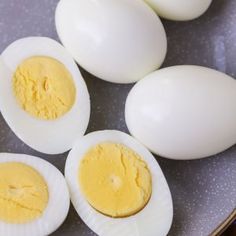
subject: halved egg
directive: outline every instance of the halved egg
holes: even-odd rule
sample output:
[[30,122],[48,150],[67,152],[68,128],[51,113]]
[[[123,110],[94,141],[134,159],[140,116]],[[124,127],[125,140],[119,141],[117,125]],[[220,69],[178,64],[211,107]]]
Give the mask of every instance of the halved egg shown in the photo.
[[77,138],[82,136],[86,131],[90,115],[90,101],[88,91],[85,83],[76,64],[71,57],[61,45],[52,39],[41,37],[30,37],[17,40],[5,49],[0,58],[0,92],[2,99],[0,99],[0,109],[4,118],[15,134],[28,145],[38,151],[50,154],[56,154],[64,152],[70,149]]
[[1,153],[0,156],[0,235],[9,236],[17,235],[18,236],[43,236],[48,235],[55,231],[64,221],[68,213],[70,202],[68,189],[64,178],[57,168],[56,168],[48,162],[36,157],[20,154],[15,154]]
[[73,148],[70,152],[66,162],[65,173],[69,188],[72,202],[77,212],[83,221],[97,234],[103,236],[136,236],[140,235],[151,236],[162,236],[167,235],[172,222],[173,212],[172,200],[169,188],[161,169],[155,159],[149,151],[132,137],[119,131],[111,130],[92,132],[78,140]]

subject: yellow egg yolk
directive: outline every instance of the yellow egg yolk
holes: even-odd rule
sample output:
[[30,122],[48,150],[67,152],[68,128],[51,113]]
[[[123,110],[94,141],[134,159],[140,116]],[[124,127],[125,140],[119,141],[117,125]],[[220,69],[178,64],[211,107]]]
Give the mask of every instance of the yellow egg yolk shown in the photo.
[[148,202],[150,198],[152,190],[152,184],[151,175],[146,163],[142,160],[140,156],[129,148],[121,144],[109,143],[102,143],[90,149],[85,155],[79,165],[79,182],[82,191],[85,197],[91,206],[98,211],[106,215],[113,217],[125,217],[133,215],[143,209]]
[[57,60],[49,57],[40,56],[36,56],[27,59],[22,62],[18,67],[15,72],[13,78],[13,85],[14,93],[18,102],[23,109],[33,116],[42,119],[49,120],[53,120],[62,116],[70,110],[75,102],[76,92],[75,86],[71,75],[64,65]]
[[35,219],[40,217],[43,213],[48,203],[49,196],[48,192],[48,188],[46,183],[43,178],[36,170],[29,166],[22,163],[12,162],[8,162],[6,163],[0,163],[0,221],[17,224],[23,223],[27,223]]

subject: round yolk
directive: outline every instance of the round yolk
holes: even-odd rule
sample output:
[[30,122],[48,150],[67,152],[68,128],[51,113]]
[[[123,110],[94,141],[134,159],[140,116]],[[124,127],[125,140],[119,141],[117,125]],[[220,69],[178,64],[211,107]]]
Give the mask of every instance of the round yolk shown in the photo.
[[75,86],[71,75],[64,65],[60,62],[55,59],[48,57],[39,56],[35,57],[32,57],[25,60],[19,65],[14,74],[13,79],[13,87],[16,98],[21,107],[27,112],[33,116],[42,119],[49,120],[53,120],[62,116],[70,110],[75,102],[76,92]]
[[49,197],[47,184],[45,182],[43,178],[36,170],[29,166],[22,163],[12,162],[8,162],[6,163],[0,163],[0,220],[9,223],[18,224],[23,223],[27,223],[41,216],[47,206]]
[[113,217],[123,217],[130,216],[138,212],[145,207],[150,198],[152,190],[152,181],[150,172],[146,164],[139,155],[124,145],[111,143],[102,143],[92,148],[86,153],[79,166],[79,182],[82,191],[90,205],[98,211],[106,215]]

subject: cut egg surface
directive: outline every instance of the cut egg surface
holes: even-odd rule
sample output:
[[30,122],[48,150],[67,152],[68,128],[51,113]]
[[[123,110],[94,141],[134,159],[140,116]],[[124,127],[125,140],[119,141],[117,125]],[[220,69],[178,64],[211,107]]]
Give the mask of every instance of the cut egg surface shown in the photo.
[[127,98],[125,110],[125,117],[127,126],[131,134],[155,154],[172,159],[179,159],[183,160],[190,159],[196,159],[214,155],[225,150],[235,144],[236,140],[236,81],[231,77],[225,74],[212,69],[198,66],[182,65],[165,68],[150,74],[134,86],[130,92]]
[[68,213],[70,202],[69,193],[66,182],[60,171],[48,162],[39,158],[32,156],[20,154],[15,154],[1,153],[0,156],[0,235],[9,236],[43,236],[48,235],[55,231],[64,221]]
[[101,236],[157,236],[166,236],[172,224],[173,212],[173,207],[172,200],[169,188],[161,169],[152,154],[143,146],[132,137],[122,132],[113,130],[106,130],[91,133],[78,140],[68,156],[65,168],[65,175],[69,188],[72,202],[78,214],[91,230]]
[[183,21],[192,20],[199,17],[200,16],[207,11],[212,1],[213,0],[161,0],[143,0],[145,1],[154,9],[159,16],[170,20]]
[[64,48],[58,43],[51,39],[43,37],[30,37],[18,40],[14,42],[4,50],[0,58],[0,93],[3,97],[0,101],[0,108],[3,116],[10,127],[17,136],[29,146],[38,151],[49,154],[55,154],[62,153],[70,149],[77,138],[82,136],[86,131],[90,115],[90,101],[88,91],[85,83],[76,64]]
[[167,42],[165,30],[159,18],[151,8],[143,0],[101,0],[97,1],[79,0],[61,0],[57,7],[55,18],[57,32],[62,43],[80,65],[89,72],[98,77],[104,80],[115,83],[131,83],[137,81],[149,73],[159,68],[163,62],[167,51]]

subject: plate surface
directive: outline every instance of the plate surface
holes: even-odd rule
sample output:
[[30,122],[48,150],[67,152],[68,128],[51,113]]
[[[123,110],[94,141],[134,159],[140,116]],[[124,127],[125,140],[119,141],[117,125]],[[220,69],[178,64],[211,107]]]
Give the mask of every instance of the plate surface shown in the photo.
[[[157,157],[169,184],[172,193],[174,204],[174,221],[169,236],[207,236],[226,219],[236,206],[236,146],[232,148],[223,153],[213,157],[195,161],[172,161]],[[196,20],[188,22],[179,22],[163,21],[168,37],[169,48],[167,58],[163,66],[169,66],[179,64],[195,64],[214,68],[236,77],[236,0],[213,0],[212,6],[204,16]],[[47,36],[58,40],[54,24],[54,13],[58,0],[0,0],[0,52],[13,41],[22,37],[31,36]],[[116,129],[128,132],[124,119],[124,105],[126,97],[133,85],[115,85],[99,80],[82,70],[91,95],[92,105],[92,114],[88,132],[103,129]],[[24,153],[39,156],[49,161],[63,171],[66,155],[49,156],[38,153],[25,145],[14,135],[0,116],[0,152],[11,152]],[[66,221],[60,229],[52,235],[59,236],[68,235],[72,236],[79,235],[83,236],[94,235],[81,221],[71,206],[70,213]]]

